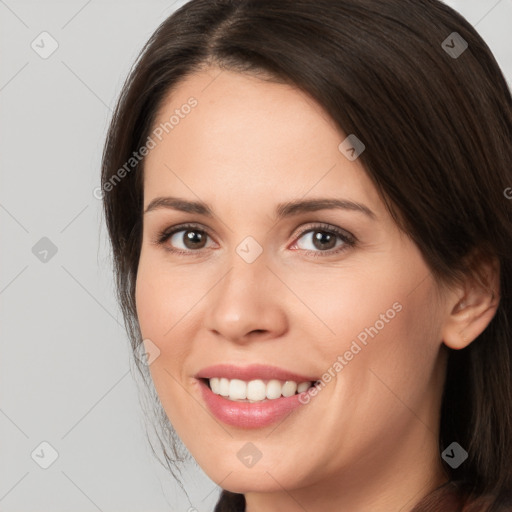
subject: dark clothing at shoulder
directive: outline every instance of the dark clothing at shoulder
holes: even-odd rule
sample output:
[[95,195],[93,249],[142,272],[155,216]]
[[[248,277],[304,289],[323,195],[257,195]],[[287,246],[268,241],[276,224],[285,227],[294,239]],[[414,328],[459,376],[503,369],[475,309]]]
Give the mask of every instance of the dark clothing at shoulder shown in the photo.
[[238,494],[223,490],[215,507],[214,512],[245,512],[246,506],[245,498],[243,494]]

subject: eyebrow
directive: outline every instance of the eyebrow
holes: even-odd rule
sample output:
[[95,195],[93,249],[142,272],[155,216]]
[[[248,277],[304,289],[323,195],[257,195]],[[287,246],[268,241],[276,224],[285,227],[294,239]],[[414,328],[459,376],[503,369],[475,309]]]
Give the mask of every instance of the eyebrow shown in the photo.
[[[339,209],[363,213],[372,219],[376,219],[375,213],[365,205],[360,203],[343,199],[322,198],[290,201],[278,204],[275,210],[275,216],[277,221],[287,217],[320,210],[329,209]],[[213,210],[208,204],[198,201],[191,201],[174,197],[157,197],[151,201],[145,210],[144,214],[161,208],[172,209],[188,213],[193,213],[212,218],[214,217]]]

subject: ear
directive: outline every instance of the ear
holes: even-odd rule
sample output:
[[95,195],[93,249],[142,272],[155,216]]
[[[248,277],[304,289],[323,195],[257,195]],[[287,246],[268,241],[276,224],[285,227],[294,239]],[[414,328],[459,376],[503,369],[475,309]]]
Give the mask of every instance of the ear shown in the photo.
[[500,300],[499,296],[500,274],[499,263],[497,259],[480,263],[472,275],[468,275],[464,282],[451,291],[447,296],[447,314],[442,329],[442,339],[445,345],[452,349],[458,350],[466,347],[480,335],[487,327],[496,313]]

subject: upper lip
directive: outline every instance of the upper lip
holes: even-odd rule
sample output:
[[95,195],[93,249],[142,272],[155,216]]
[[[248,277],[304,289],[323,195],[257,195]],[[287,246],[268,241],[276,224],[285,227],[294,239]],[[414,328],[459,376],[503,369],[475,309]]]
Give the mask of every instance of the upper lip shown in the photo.
[[259,364],[254,364],[246,366],[238,366],[227,364],[218,364],[201,369],[194,377],[199,378],[208,379],[218,377],[216,378],[239,379],[245,381],[258,380],[256,379],[267,380],[275,379],[282,381],[294,381],[298,383],[305,382],[315,382],[318,378],[299,374],[278,367]]

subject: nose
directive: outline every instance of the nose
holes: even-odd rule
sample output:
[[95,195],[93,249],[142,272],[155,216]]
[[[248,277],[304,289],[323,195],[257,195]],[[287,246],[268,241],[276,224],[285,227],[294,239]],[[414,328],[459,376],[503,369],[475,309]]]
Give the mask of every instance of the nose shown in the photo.
[[265,260],[262,256],[252,263],[248,263],[234,253],[234,257],[230,260],[231,266],[228,272],[207,296],[206,314],[203,325],[217,336],[238,343],[246,343],[252,340],[272,339],[282,335],[288,330],[288,323],[285,309],[286,295],[282,283],[267,266]]

